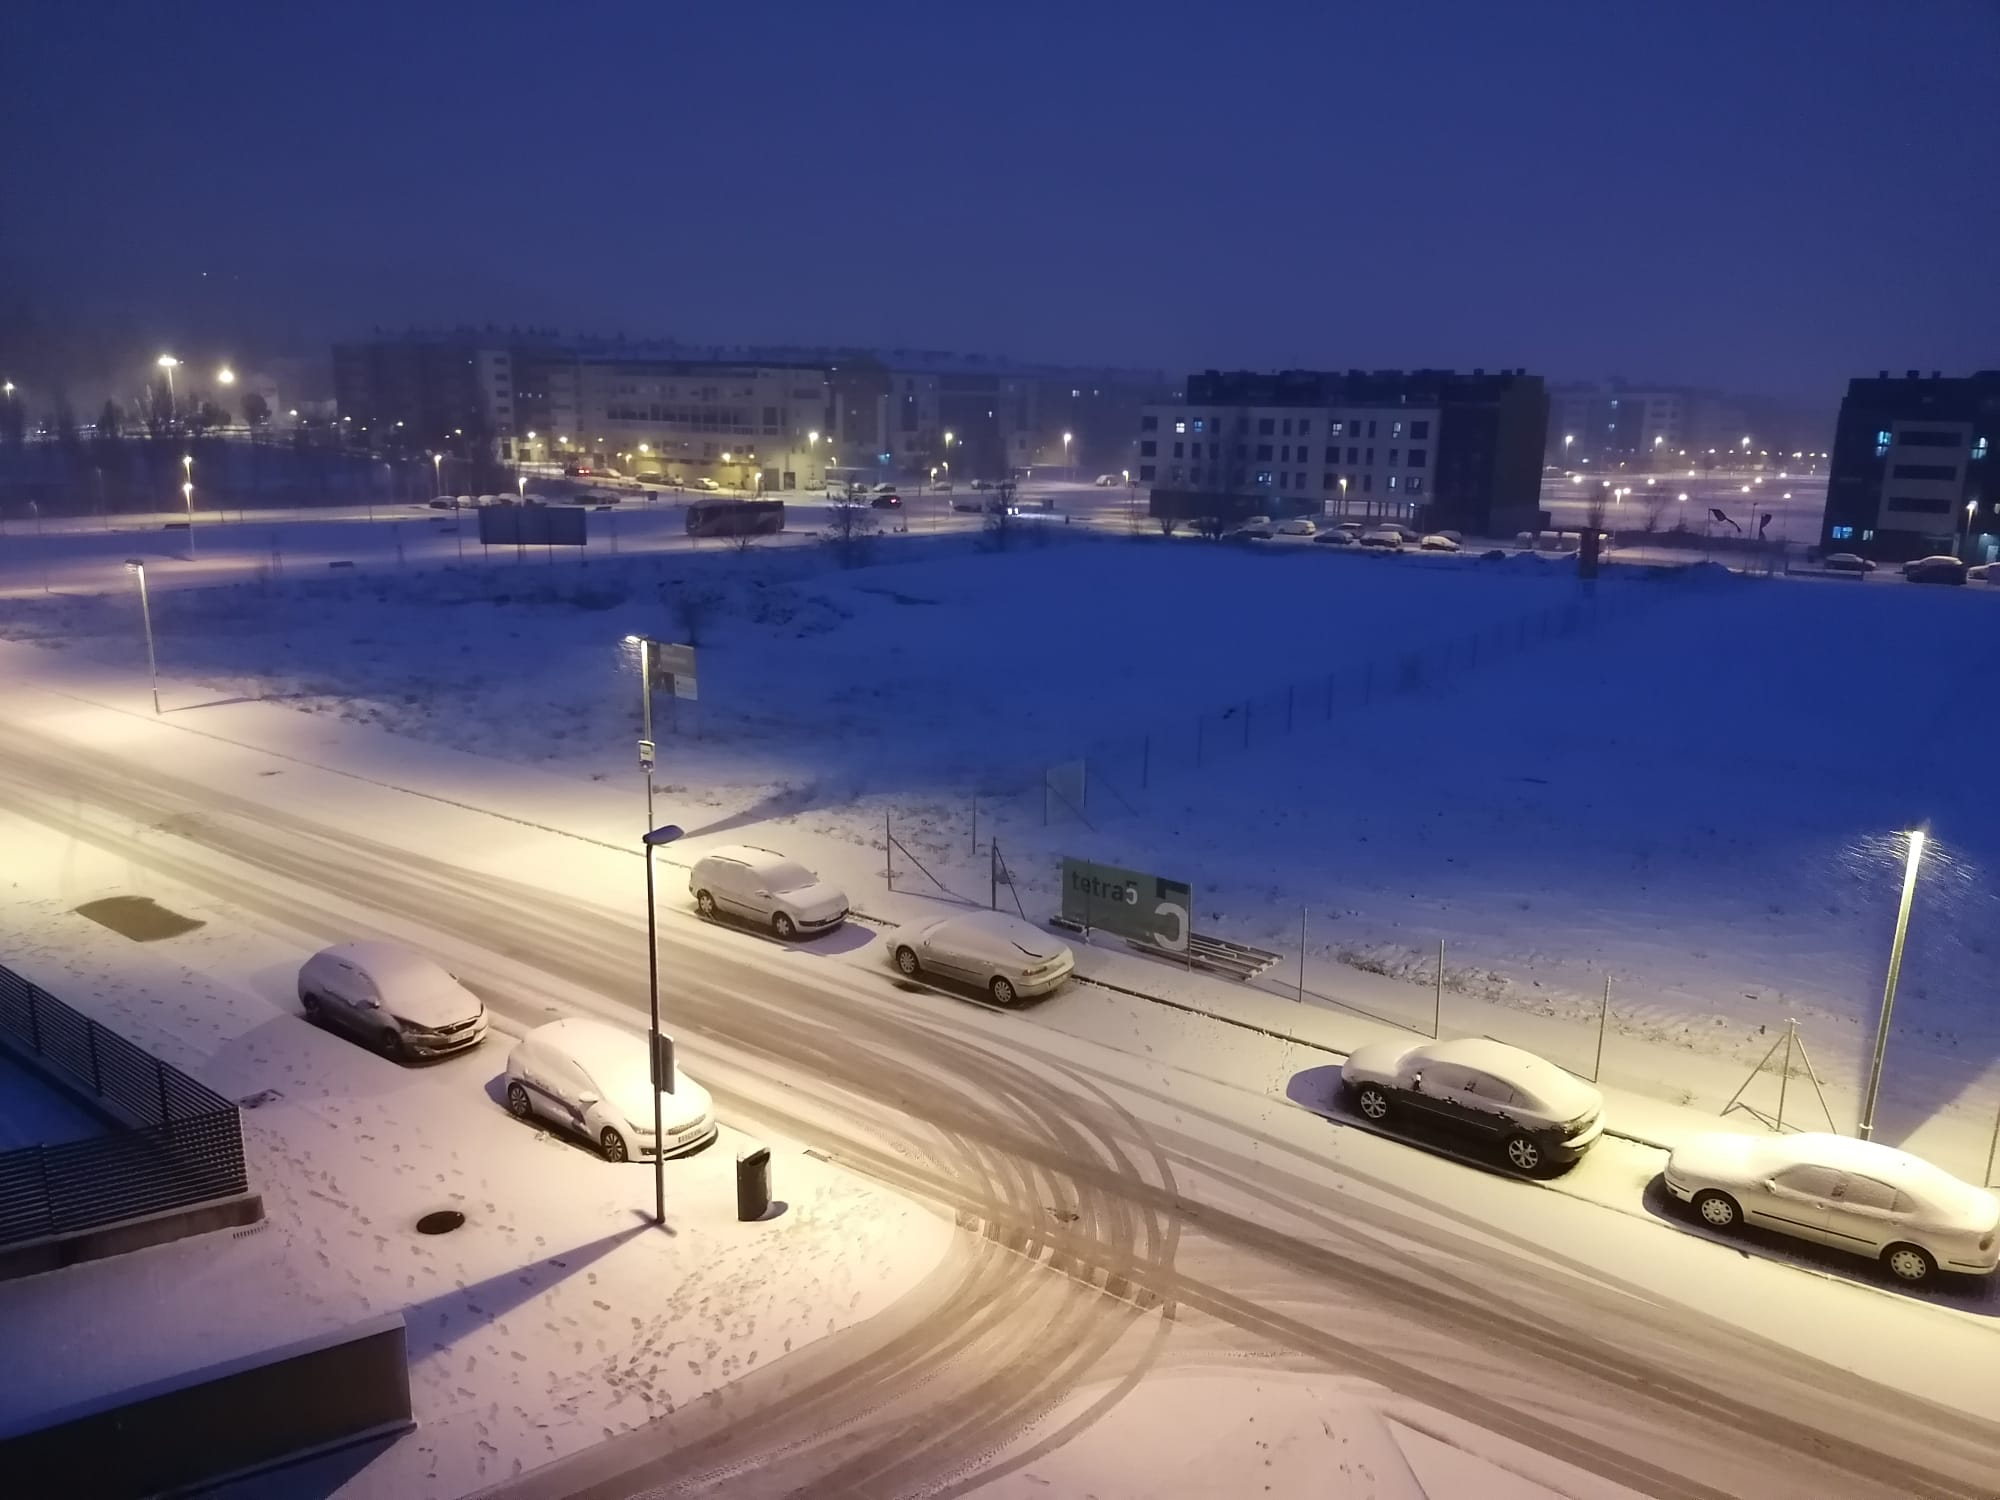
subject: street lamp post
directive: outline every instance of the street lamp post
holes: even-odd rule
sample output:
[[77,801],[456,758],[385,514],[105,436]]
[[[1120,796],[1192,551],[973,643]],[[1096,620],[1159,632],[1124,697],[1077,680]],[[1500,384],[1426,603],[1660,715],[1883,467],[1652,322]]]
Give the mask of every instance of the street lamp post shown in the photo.
[[[656,848],[680,838],[683,830],[674,825],[650,827],[643,837],[646,885],[649,995],[649,1067],[652,1083],[654,1150],[655,1222],[664,1228],[664,1167],[661,1093],[673,1091],[673,1063],[662,1046],[658,969],[658,951],[653,854]],[[648,786],[650,796],[651,780],[649,763]]]
[[164,353],[158,357],[157,365],[165,371],[169,389],[168,418],[170,422],[175,415],[176,399],[174,385],[173,372],[180,362],[172,355]]
[[1886,1049],[1914,890],[1927,836],[1923,829],[1915,829],[1907,833],[1906,865],[1884,992],[1857,1132],[1863,1140],[1871,1140],[1879,1094]]
[[182,487],[187,522],[188,544],[188,557],[190,561],[195,560],[196,554],[196,547],[192,514],[192,493],[193,487],[190,480],[185,482]]
[[1071,453],[1073,434],[1066,430],[1062,435],[1065,459],[1065,468],[1069,473],[1069,477],[1073,480],[1075,476],[1071,461]]
[[135,573],[138,580],[154,712],[157,716],[161,713],[153,635],[150,620],[150,611],[144,561],[139,559],[127,559],[126,564],[128,570]]

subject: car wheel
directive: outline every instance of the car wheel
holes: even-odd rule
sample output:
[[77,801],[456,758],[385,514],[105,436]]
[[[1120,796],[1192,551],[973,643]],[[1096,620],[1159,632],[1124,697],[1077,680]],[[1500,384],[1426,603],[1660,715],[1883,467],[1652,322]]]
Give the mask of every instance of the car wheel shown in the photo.
[[1508,1137],[1505,1143],[1505,1152],[1510,1165],[1525,1175],[1533,1175],[1541,1171],[1547,1164],[1546,1156],[1541,1146],[1532,1137],[1525,1134],[1517,1133]]
[[1386,1092],[1378,1086],[1370,1084],[1361,1087],[1356,1094],[1356,1107],[1365,1118],[1375,1122],[1382,1122],[1392,1113],[1392,1104]]
[[532,1101],[526,1088],[520,1082],[509,1082],[506,1091],[506,1106],[510,1114],[520,1120],[530,1119],[532,1112]]
[[384,1056],[393,1061],[404,1064],[408,1063],[413,1059],[403,1038],[399,1032],[392,1028],[383,1033],[381,1048]]
[[894,955],[896,967],[904,976],[914,978],[920,973],[921,967],[914,950],[907,946],[899,946]]
[[616,1129],[608,1127],[601,1132],[599,1142],[602,1154],[607,1161],[621,1163],[629,1159],[627,1144],[622,1136]]
[[696,893],[696,904],[699,915],[705,919],[712,920],[716,917],[717,910],[715,900],[708,890],[701,890]]
[[1017,998],[1014,986],[1003,976],[995,976],[991,981],[989,987],[992,998],[998,1005],[1011,1006]]
[[1719,1191],[1709,1190],[1697,1194],[1692,1201],[1693,1210],[1703,1223],[1714,1229],[1728,1230],[1736,1228],[1741,1221],[1741,1211],[1735,1200],[1727,1194]]
[[321,1002],[317,994],[311,993],[306,993],[301,996],[301,1004],[303,1012],[307,1018],[315,1022],[320,1022],[323,1018]]
[[1898,1281],[1911,1285],[1926,1283],[1936,1271],[1936,1260],[1926,1251],[1915,1245],[1903,1243],[1890,1246],[1882,1255],[1883,1263]]
[[776,936],[780,939],[789,941],[796,936],[796,926],[792,919],[785,912],[778,912],[773,916],[772,925]]

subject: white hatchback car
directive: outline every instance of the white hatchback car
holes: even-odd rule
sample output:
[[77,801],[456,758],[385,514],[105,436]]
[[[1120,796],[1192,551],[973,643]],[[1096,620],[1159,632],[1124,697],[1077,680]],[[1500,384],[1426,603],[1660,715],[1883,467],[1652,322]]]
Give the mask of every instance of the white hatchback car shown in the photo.
[[1072,972],[1075,958],[1067,944],[1018,917],[991,910],[973,910],[940,918],[897,935],[890,948],[897,969],[908,978],[929,974],[970,983],[986,991],[998,1004],[1007,1005],[1019,998],[1044,995],[1056,989]]
[[1747,1223],[1879,1260],[1896,1279],[1915,1285],[1939,1270],[1990,1275],[1999,1261],[2000,1200],[1921,1159],[1879,1143],[1819,1132],[1766,1138],[1715,1132],[1691,1139],[1672,1150],[1662,1178],[1666,1189],[1712,1228],[1727,1230]]
[[298,971],[297,992],[303,1008],[310,1018],[352,1034],[400,1063],[436,1057],[472,1048],[487,1035],[488,1019],[483,1003],[437,962],[397,944],[381,941],[363,941],[334,945],[315,954]]
[[1279,535],[1314,537],[1318,530],[1316,523],[1308,517],[1295,517],[1284,521],[1277,528]]
[[799,863],[774,852],[749,845],[732,845],[712,850],[697,859],[690,872],[690,890],[700,915],[711,920],[720,915],[734,916],[771,929],[781,940],[825,931],[842,923],[851,909],[845,894]]
[[[588,1017],[571,1017],[544,1024],[527,1033],[509,1055],[505,1073],[506,1108],[519,1120],[541,1117],[591,1141],[607,1160],[618,1162],[655,1155],[653,1091],[646,1036]],[[658,1093],[666,1156],[693,1152],[719,1133],[709,1093],[677,1067],[672,1092]]]

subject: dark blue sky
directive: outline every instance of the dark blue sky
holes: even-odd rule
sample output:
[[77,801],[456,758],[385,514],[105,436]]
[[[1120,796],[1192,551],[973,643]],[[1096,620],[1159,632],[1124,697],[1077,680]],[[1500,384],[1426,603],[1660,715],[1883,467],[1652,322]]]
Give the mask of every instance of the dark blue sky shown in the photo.
[[1158,366],[1520,364],[1557,376],[1611,372],[1821,396],[1853,372],[2000,364],[1994,264],[2000,257],[2000,7],[1987,0],[1352,4],[785,4],[188,6],[15,0],[0,68],[7,188],[0,224],[0,299],[117,320],[189,347],[459,319],[713,339],[856,341]]

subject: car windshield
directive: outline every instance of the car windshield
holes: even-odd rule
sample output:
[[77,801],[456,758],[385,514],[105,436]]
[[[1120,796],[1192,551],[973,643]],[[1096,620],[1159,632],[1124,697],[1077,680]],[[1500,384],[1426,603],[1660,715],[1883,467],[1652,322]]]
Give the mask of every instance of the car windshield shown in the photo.
[[779,860],[767,866],[764,873],[770,889],[781,893],[802,889],[818,882],[815,874],[801,865],[789,860]]

